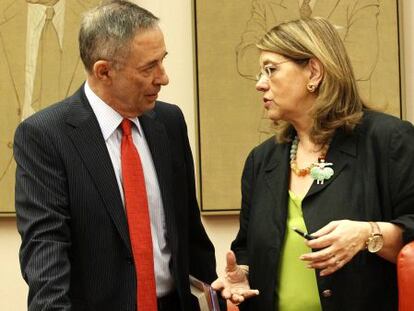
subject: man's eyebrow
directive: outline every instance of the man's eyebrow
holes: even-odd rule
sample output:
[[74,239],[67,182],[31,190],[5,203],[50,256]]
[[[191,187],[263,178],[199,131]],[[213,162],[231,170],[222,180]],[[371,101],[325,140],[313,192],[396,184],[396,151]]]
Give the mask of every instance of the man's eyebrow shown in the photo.
[[[139,67],[138,69],[144,69],[148,67],[150,67],[157,64],[160,60],[159,59],[155,59],[151,61],[150,62]],[[165,52],[161,58],[161,60],[164,60],[168,54],[168,52]]]

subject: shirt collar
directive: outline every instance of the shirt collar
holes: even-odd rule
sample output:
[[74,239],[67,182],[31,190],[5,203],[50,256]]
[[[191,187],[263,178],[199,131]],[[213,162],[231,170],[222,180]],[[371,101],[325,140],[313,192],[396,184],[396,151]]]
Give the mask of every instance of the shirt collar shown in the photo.
[[[115,132],[124,118],[120,114],[107,104],[93,92],[89,85],[87,81],[84,85],[84,90],[87,98],[98,121],[102,133],[105,141]],[[139,135],[143,132],[138,118],[137,117],[133,118],[127,118],[135,124]]]

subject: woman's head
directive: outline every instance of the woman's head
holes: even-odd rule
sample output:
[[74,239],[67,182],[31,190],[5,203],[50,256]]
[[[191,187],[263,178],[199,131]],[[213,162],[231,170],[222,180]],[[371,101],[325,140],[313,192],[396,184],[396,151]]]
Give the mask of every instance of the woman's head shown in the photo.
[[[262,70],[267,68],[262,61],[264,57],[274,54],[276,58],[289,60],[305,70],[305,79],[300,78],[302,84],[301,88],[295,90],[309,92],[310,98],[314,98],[309,108],[309,102],[303,107],[308,113],[312,122],[310,135],[315,142],[324,143],[332,136],[335,129],[341,127],[350,130],[360,121],[364,104],[359,95],[351,64],[343,43],[333,25],[323,18],[308,18],[288,22],[280,24],[267,32],[257,45],[261,52],[261,62]],[[286,141],[289,126],[292,120],[282,118],[276,121],[280,141]],[[272,76],[267,81],[270,90],[272,82]],[[258,81],[258,89],[264,91],[260,86],[261,80]],[[266,86],[265,82],[262,86]]]

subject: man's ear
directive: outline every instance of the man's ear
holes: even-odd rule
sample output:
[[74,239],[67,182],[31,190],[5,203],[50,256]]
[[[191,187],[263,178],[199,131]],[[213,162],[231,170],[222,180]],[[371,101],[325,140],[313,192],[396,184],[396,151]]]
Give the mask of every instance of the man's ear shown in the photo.
[[309,79],[309,83],[310,83],[316,86],[319,86],[324,74],[324,69],[322,64],[319,60],[315,58],[311,58],[310,60],[309,58],[308,66],[310,74]]
[[111,64],[109,61],[103,60],[98,60],[98,61],[94,63],[92,70],[95,77],[98,80],[105,83],[111,83],[112,79],[112,70]]

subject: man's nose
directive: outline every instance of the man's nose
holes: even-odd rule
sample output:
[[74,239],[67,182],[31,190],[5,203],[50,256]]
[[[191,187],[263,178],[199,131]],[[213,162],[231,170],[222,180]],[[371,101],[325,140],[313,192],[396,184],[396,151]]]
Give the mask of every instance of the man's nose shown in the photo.
[[156,79],[155,77],[154,83],[158,85],[167,85],[169,82],[169,78],[166,72],[165,68],[163,64],[160,64],[156,74]]

